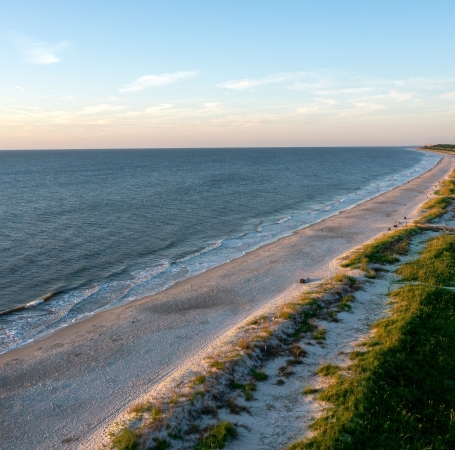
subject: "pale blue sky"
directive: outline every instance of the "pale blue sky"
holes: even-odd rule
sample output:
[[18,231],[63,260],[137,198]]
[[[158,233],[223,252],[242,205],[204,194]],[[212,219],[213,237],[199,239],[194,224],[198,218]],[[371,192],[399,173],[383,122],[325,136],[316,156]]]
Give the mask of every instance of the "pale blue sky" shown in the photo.
[[189,1],[26,1],[2,2],[0,18],[0,148],[52,148],[343,145],[405,145],[426,142],[455,142],[455,1],[266,1]]

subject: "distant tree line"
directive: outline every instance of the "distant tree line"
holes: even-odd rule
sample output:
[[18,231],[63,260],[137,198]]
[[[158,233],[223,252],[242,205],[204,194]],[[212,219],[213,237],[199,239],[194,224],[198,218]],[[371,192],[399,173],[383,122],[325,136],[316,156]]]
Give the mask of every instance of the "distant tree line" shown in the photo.
[[455,151],[455,145],[451,144],[438,144],[434,145],[426,145],[421,147],[425,149],[438,150],[444,150]]

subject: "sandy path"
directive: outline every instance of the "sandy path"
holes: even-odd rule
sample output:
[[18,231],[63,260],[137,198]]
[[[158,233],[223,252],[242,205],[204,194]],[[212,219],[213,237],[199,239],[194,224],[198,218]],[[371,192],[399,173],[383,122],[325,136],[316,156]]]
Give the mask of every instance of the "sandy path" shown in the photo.
[[[57,332],[43,340],[0,356],[0,442],[3,449],[94,448],[97,436],[106,431],[112,421],[130,402],[154,388],[169,375],[201,360],[203,354],[209,352],[217,340],[247,317],[287,291],[299,289],[298,279],[303,275],[315,278],[326,276],[334,258],[382,232],[396,220],[410,217],[435,184],[451,170],[451,159],[445,158],[433,169],[419,178],[348,211],[343,212],[248,254],[243,257],[177,284],[167,291],[94,316]],[[63,444],[62,439],[72,440]]]

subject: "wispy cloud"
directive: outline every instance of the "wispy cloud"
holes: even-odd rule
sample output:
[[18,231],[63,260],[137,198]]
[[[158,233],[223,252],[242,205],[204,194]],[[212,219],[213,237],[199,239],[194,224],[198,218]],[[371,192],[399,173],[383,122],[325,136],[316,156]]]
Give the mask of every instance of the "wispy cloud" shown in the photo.
[[197,71],[180,71],[172,73],[167,73],[156,75],[147,75],[143,76],[132,82],[124,85],[122,88],[118,89],[122,93],[126,92],[143,90],[151,87],[170,84],[180,80],[192,78],[197,75]]
[[310,73],[304,72],[297,72],[295,73],[280,73],[262,78],[252,79],[234,80],[220,83],[216,85],[217,87],[235,90],[246,90],[254,88],[260,86],[264,85],[294,81],[311,75]]
[[25,89],[20,86],[15,86],[16,89],[24,91],[23,90]]
[[57,55],[57,52],[68,47],[70,42],[66,41],[62,41],[53,44],[51,43],[36,41],[24,35],[17,33],[8,33],[11,40],[18,48],[27,62],[33,64],[39,64],[43,65],[55,63],[61,60]]

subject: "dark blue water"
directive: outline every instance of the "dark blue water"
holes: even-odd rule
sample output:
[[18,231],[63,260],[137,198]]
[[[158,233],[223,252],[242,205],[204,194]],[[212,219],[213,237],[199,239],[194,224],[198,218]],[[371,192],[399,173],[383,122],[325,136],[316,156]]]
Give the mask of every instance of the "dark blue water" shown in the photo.
[[262,149],[95,150],[91,151],[0,151],[0,312],[28,304],[24,310],[0,316],[0,351],[69,323],[86,314],[161,290],[177,281],[239,256],[253,248],[402,183],[434,165],[438,157],[401,148],[270,148]]

